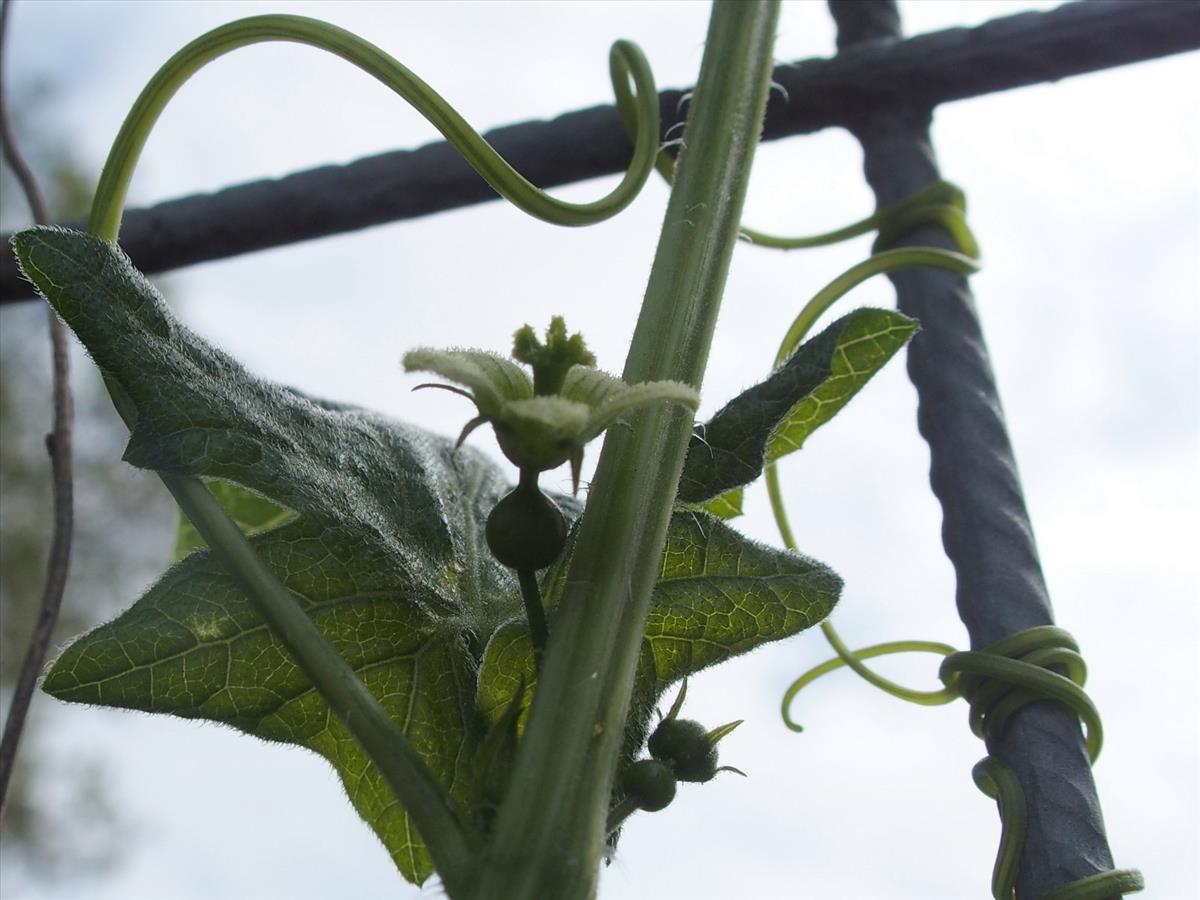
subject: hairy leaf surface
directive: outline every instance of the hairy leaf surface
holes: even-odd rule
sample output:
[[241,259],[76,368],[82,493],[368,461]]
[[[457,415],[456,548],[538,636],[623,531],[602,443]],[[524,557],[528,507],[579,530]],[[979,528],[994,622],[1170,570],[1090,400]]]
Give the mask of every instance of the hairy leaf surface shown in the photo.
[[[825,566],[804,556],[752,542],[713,516],[697,511],[677,511],[671,518],[659,579],[653,592],[624,746],[628,759],[639,751],[654,703],[670,683],[769,642],[795,635],[827,618],[838,598],[842,581]],[[523,715],[531,701],[536,678],[528,630],[523,619],[513,619],[494,635],[485,652],[480,681],[479,707],[490,722],[497,720],[522,682],[527,685]],[[557,600],[566,563],[561,563],[546,575],[546,598],[551,605]]]
[[734,398],[708,422],[696,426],[679,486],[679,501],[690,504],[708,501],[707,508],[726,517],[739,514],[741,506],[737,488],[758,478],[764,465],[800,448],[811,433],[833,417],[912,336],[918,323],[894,311],[861,308],[837,320],[817,336],[801,345],[770,377]]
[[[17,235],[15,244],[25,270],[88,348],[100,369],[132,398],[139,415],[124,458],[138,466],[238,484],[223,497],[236,513],[254,495],[271,503],[257,511],[294,510],[293,518],[250,538],[258,553],[357,671],[457,800],[467,807],[472,749],[482,735],[475,699],[478,650],[498,624],[522,609],[512,576],[488,554],[481,530],[487,513],[507,487],[499,470],[475,451],[366,412],[312,402],[295,391],[258,379],[177,322],[154,289],[115,247],[84,235],[42,229]],[[387,785],[264,624],[247,597],[208,552],[199,550],[172,568],[124,615],[78,640],[55,662],[44,689],[62,699],[217,720],[264,738],[308,746],[333,763],[354,805],[384,843],[404,876],[419,883],[431,873],[428,854]]]
[[[24,270],[77,334],[107,378],[130,397],[138,415],[124,458],[136,466],[205,478],[262,558],[364,681],[462,807],[479,809],[477,758],[496,708],[495,697],[512,697],[530,660],[516,580],[487,551],[482,531],[488,511],[508,488],[500,469],[472,449],[362,410],[314,399],[256,377],[179,323],[155,290],[116,247],[86,235],[55,229],[36,229],[18,234],[13,242]],[[61,699],[220,721],[266,739],[306,746],[331,761],[356,809],[380,838],[405,877],[420,884],[432,871],[425,847],[385,782],[257,613],[255,606],[187,527],[178,539],[181,557],[124,615],[73,642],[54,664],[43,687]],[[826,615],[837,598],[840,580],[818,563],[752,543],[705,514],[678,513],[673,520],[642,655],[627,747],[639,747],[652,703],[669,681],[813,624]],[[544,578],[551,605],[566,566],[558,564]],[[512,638],[527,656],[518,664],[504,664],[503,647]],[[581,510],[570,498],[557,498],[570,520]]]

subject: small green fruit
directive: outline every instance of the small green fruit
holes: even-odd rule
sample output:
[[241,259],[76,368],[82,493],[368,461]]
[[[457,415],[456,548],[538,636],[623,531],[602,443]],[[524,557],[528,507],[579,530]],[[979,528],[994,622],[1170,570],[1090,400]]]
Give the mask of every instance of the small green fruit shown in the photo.
[[557,559],[565,547],[567,531],[565,519],[557,506],[534,486],[520,485],[496,503],[486,522],[485,535],[489,547],[496,559],[504,565],[522,571],[532,571],[544,568]]
[[679,780],[690,782],[707,782],[715,776],[718,768],[718,754],[716,746],[706,729],[696,721],[668,717],[660,723],[649,739],[648,748],[654,758],[671,767]]
[[655,759],[635,761],[624,772],[621,779],[621,786],[626,795],[634,799],[641,810],[653,812],[661,810],[671,803],[676,793],[676,778],[669,767]]

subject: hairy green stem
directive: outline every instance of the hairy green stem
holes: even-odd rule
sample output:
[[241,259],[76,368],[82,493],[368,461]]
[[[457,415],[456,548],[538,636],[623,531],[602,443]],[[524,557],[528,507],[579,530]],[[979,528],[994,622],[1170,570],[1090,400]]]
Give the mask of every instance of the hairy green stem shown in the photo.
[[[516,768],[471,896],[477,898],[583,900],[594,895],[617,756],[621,744],[653,585],[692,424],[691,416],[673,406],[658,405],[636,414],[631,428],[610,430],[601,454]],[[623,377],[632,384],[662,378],[700,385],[738,227],[769,84],[772,44],[778,11],[776,2],[719,2],[714,6],[701,70],[663,230]]]
[[[522,177],[431,87],[383,50],[348,31],[318,20],[292,15],[263,15],[240,20],[215,28],[185,46],[165,63],[141,92],[125,120],[104,167],[95,197],[89,231],[109,241],[116,240],[128,187],[142,149],[162,110],[180,87],[203,66],[226,53],[256,43],[278,41],[300,43],[328,51],[361,68],[400,95],[436,127],[478,173],[501,194],[530,215],[562,225],[588,225],[613,216],[633,200],[654,168],[660,125],[657,89],[648,65],[638,46],[626,41],[615,42],[610,53],[610,72],[618,101],[627,109],[636,110],[637,132],[632,163],[621,183],[609,195],[588,204],[573,204],[553,198]],[[637,96],[631,96],[627,80],[633,80]]]
[[875,657],[900,653],[927,652],[945,656],[956,652],[956,648],[940,642],[913,640],[888,642],[869,646],[853,651],[849,650],[831,628],[825,635],[838,650],[838,656],[810,669],[795,680],[786,691],[782,701],[782,714],[785,725],[793,731],[802,732],[804,728],[792,718],[790,708],[795,696],[806,686],[826,674],[844,666],[849,666],[866,680],[891,694],[921,705],[942,705],[957,699],[960,695],[957,689],[945,688],[935,691],[918,691],[904,687],[882,677],[863,666],[861,661]]
[[818,318],[838,300],[855,287],[872,277],[909,268],[929,267],[964,275],[973,274],[979,270],[979,263],[976,258],[944,249],[927,247],[909,247],[878,252],[847,270],[824,287],[808,302],[793,322],[781,343],[776,359],[776,366],[781,365],[791,354],[811,329]]
[[620,827],[628,817],[641,809],[638,799],[632,796],[626,796],[611,809],[607,817],[605,826],[606,832],[610,834]]
[[548,636],[548,629],[539,586],[536,574],[530,570],[516,570],[528,623],[535,667],[535,672],[540,673],[542,660]]

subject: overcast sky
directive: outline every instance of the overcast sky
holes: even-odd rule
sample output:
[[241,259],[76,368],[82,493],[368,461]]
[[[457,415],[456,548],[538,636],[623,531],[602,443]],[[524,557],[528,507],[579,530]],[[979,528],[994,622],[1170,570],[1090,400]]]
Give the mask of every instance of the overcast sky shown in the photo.
[[[1198,897],[1198,709],[1200,446],[1200,86],[1200,56],[1193,54],[950,105],[937,111],[933,136],[945,176],[965,188],[987,268],[974,282],[1058,620],[1081,641],[1107,736],[1096,774],[1117,866],[1142,868],[1155,898]],[[781,726],[777,702],[792,677],[830,654],[815,632],[708,671],[691,683],[687,713],[705,723],[747,720],[722,746],[723,760],[750,773],[684,789],[666,812],[634,817],[602,882],[602,898],[954,898],[986,896],[998,834],[995,806],[974,789],[969,770],[985,751],[967,728],[965,703],[928,710],[885,697],[843,671],[802,694],[795,714],[808,728],[798,736]],[[604,368],[620,371],[652,256],[667,190],[654,181],[626,213],[593,229],[555,229],[499,202],[190,269],[162,279],[189,324],[259,373],[314,393],[381,410],[450,435],[468,413],[436,391],[413,394],[397,360],[413,345],[467,345],[505,351],[513,328],[561,313],[587,337]],[[607,46],[621,36],[641,43],[664,88],[694,83],[707,19],[707,3],[70,3],[41,0],[14,9],[7,67],[15,85],[53,77],[63,89],[53,113],[88,170],[95,173],[139,88],[171,53],[204,30],[243,15],[287,11],[325,18],[375,41],[427,80],[482,129],[609,101]],[[96,882],[43,884],[6,871],[4,897],[175,900],[434,896],[404,885],[323,760],[298,749],[267,745],[212,725],[61,705],[54,712],[61,747],[84,741],[111,750],[115,793],[138,824],[126,863]],[[907,637],[968,643],[955,614],[952,573],[940,550],[940,514],[927,486],[928,454],[914,427],[915,395],[898,361],[783,469],[800,548],[834,567],[848,583],[834,621],[852,646]],[[430,141],[435,131],[357,69],[310,48],[277,45],[248,48],[206,69],[181,91],[152,137],[131,190],[134,206]],[[767,371],[780,335],[808,296],[868,252],[869,240],[797,254],[738,247],[704,390],[703,416]],[[746,223],[793,234],[819,232],[861,217],[873,208],[854,139],[835,131],[764,145],[751,184]],[[833,29],[823,3],[784,3],[776,56],[789,61],[833,52]],[[925,32],[1054,3],[903,0],[906,32]],[[737,526],[761,540],[776,540],[761,486]],[[879,665],[909,683],[935,686],[936,659],[924,657]],[[834,309],[893,303],[891,288],[880,279]],[[574,201],[599,197],[616,182],[605,178],[556,192]],[[470,441],[500,458],[483,429]]]

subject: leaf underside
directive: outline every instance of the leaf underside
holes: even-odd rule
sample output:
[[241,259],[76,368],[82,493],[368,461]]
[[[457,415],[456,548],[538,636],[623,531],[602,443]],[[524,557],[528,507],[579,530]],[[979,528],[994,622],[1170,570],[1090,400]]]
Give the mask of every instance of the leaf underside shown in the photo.
[[817,336],[801,345],[771,376],[734,398],[707,422],[696,426],[680,481],[679,498],[684,503],[700,505],[725,519],[741,513],[741,487],[760,477],[764,465],[799,449],[811,434],[843,408],[910,338],[918,326],[914,320],[894,311],[866,308],[853,311],[830,325]]
[[[515,579],[487,553],[482,527],[493,504],[509,489],[502,471],[482,455],[416,428],[361,410],[320,401],[258,378],[178,322],[153,287],[115,246],[73,231],[39,228],[17,234],[13,243],[24,271],[83,342],[104,374],[130,396],[139,416],[124,457],[135,466],[205,478],[247,533],[257,552],[352,666],[462,808],[473,809],[473,768],[496,697],[511,697],[520,683],[504,665],[480,664],[498,650],[523,608]],[[432,872],[426,848],[386,783],[262,621],[251,601],[202,547],[184,555],[125,614],[71,643],[51,668],[43,688],[61,699],[220,721],[265,739],[306,746],[331,761],[356,809],[380,838],[404,877],[419,884]],[[640,743],[652,700],[670,682],[708,665],[810,626],[829,613],[841,585],[836,576],[813,561],[751,543],[705,514],[678,514],[674,520],[651,613],[629,740]],[[567,498],[557,498],[571,520],[580,508]],[[199,545],[183,530],[180,552]]]
[[[696,511],[677,511],[671,518],[658,581],[654,587],[623,750],[627,760],[635,757],[644,740],[651,713],[662,692],[679,679],[770,642],[794,635],[826,619],[839,597],[842,581],[824,565],[806,557],[749,540],[712,515]],[[497,721],[522,682],[527,686],[522,705],[522,726],[532,700],[536,677],[528,629],[523,618],[513,618],[491,638],[482,661],[478,706],[489,722]],[[566,570],[565,559],[548,572],[544,582],[552,616]]]

